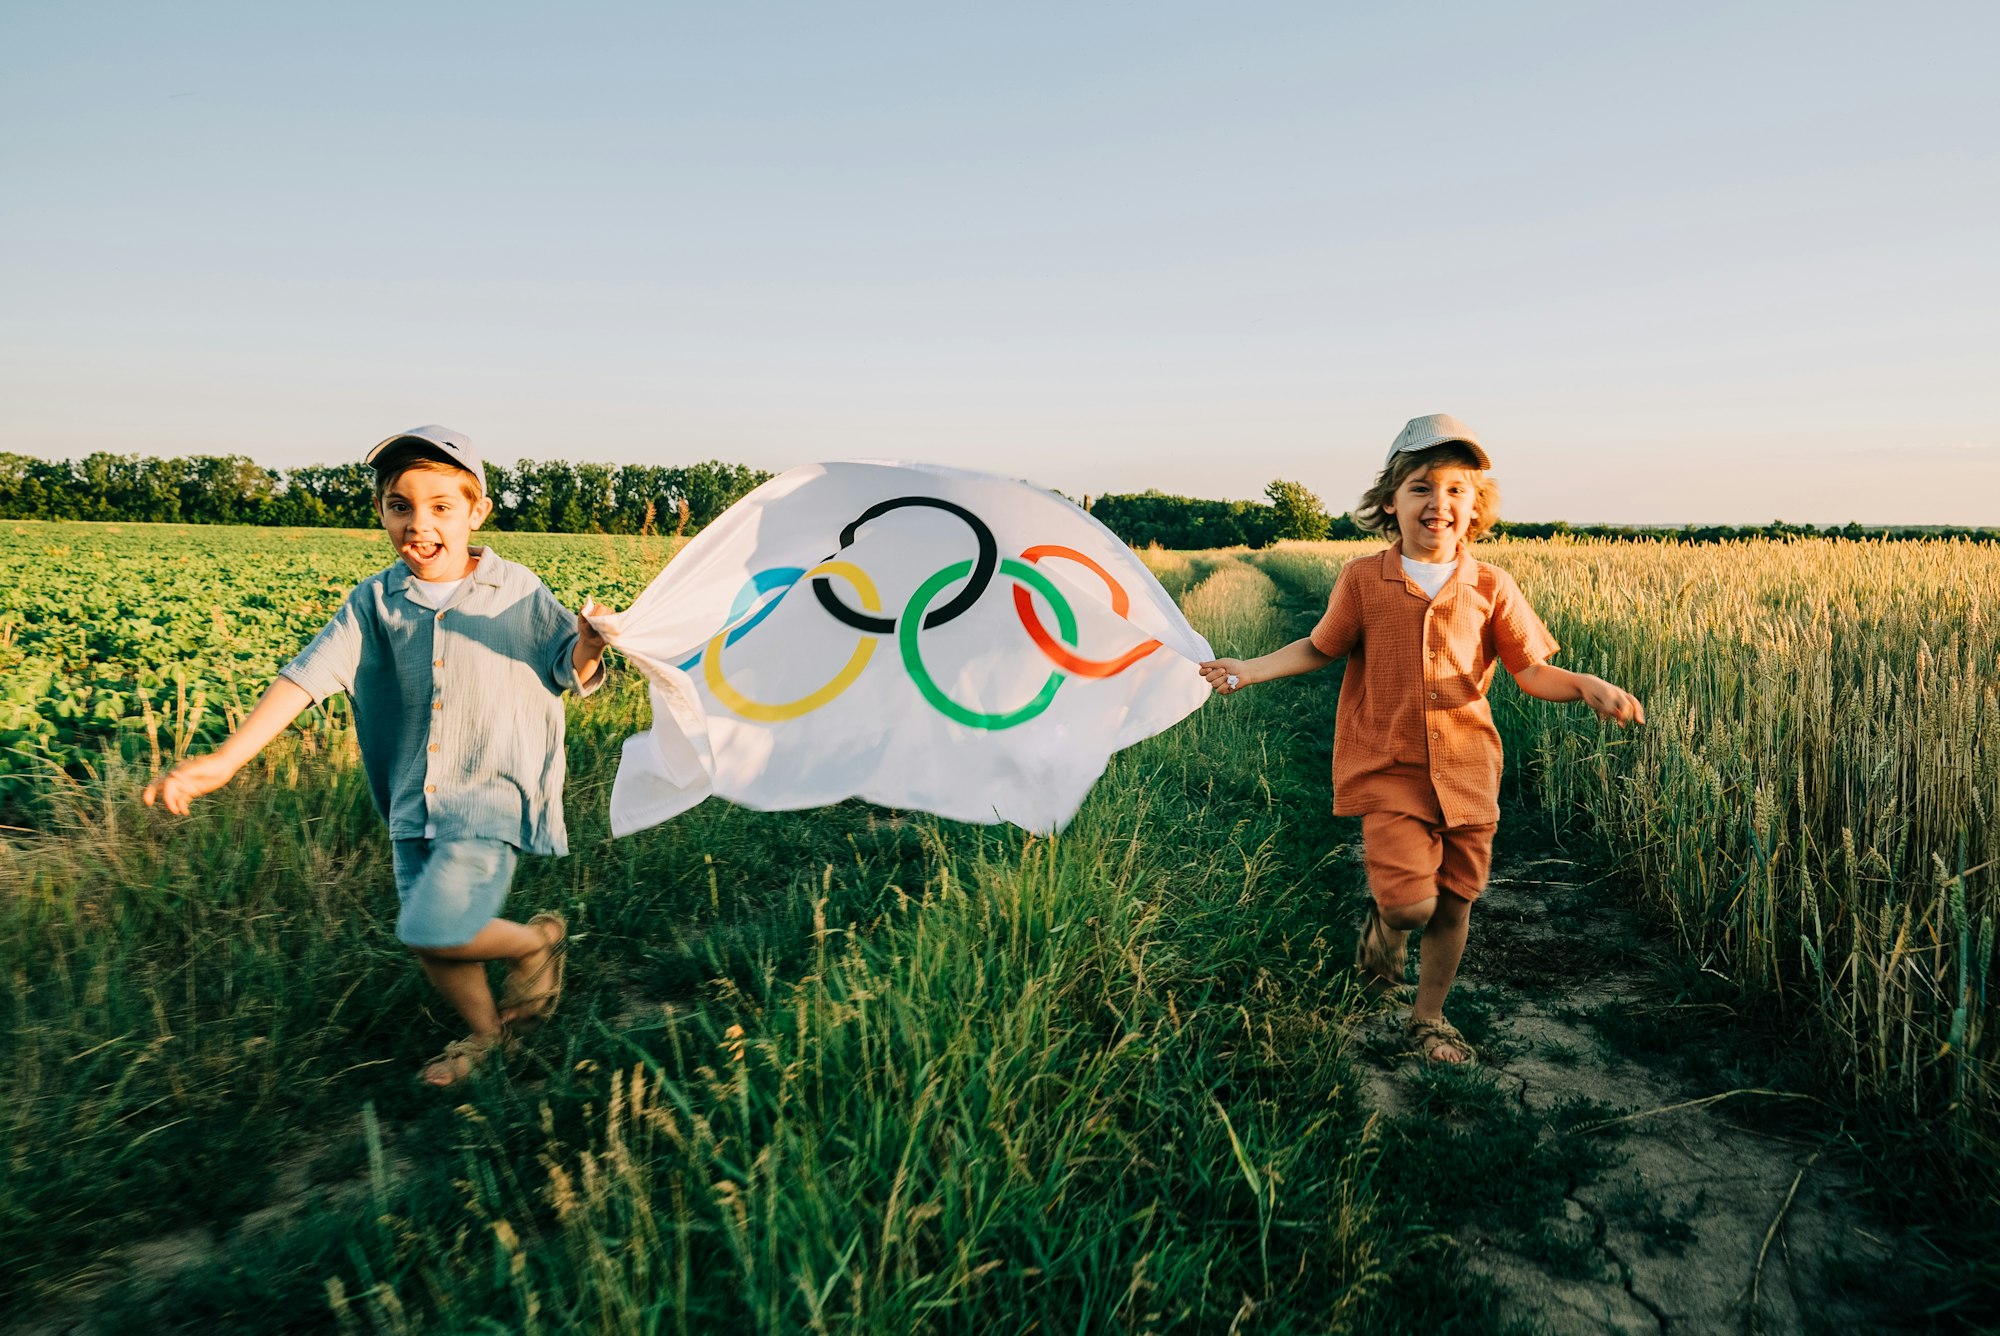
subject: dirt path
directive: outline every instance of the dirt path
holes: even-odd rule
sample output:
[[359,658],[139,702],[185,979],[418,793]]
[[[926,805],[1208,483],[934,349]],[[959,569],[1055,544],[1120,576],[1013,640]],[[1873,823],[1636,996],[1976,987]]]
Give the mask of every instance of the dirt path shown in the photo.
[[1545,1151],[1551,1139],[1581,1138],[1592,1154],[1550,1161],[1575,1164],[1556,1207],[1529,1225],[1518,1212],[1489,1209],[1450,1226],[1470,1270],[1500,1284],[1503,1316],[1548,1333],[1864,1332],[1896,1328],[1909,1318],[1893,1299],[1908,1248],[1852,1205],[1858,1183],[1829,1126],[1801,1132],[1815,1120],[1773,1119],[1783,1097],[1699,1087],[1678,1064],[1617,1042],[1636,1028],[1684,1045],[1726,1044],[1731,1017],[1719,1005],[1676,1003],[1667,987],[1663,944],[1645,940],[1635,919],[1573,862],[1549,852],[1503,856],[1477,910],[1460,987],[1448,1009],[1481,1044],[1478,1073],[1428,1073],[1396,1057],[1398,1012],[1372,1019],[1370,1097],[1393,1119],[1437,1119],[1475,1132],[1496,1116],[1533,1125]]

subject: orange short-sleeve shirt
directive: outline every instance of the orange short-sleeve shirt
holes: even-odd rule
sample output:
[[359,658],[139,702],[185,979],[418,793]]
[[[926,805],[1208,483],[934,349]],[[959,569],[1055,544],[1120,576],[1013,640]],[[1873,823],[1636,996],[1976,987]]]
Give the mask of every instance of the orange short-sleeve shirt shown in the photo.
[[1403,572],[1399,547],[1389,546],[1381,555],[1353,559],[1343,568],[1310,640],[1324,654],[1348,659],[1339,695],[1333,763],[1334,814],[1404,811],[1455,826],[1496,823],[1503,748],[1485,696],[1498,663],[1517,673],[1549,658],[1560,648],[1508,573],[1461,552],[1455,572],[1433,600]]

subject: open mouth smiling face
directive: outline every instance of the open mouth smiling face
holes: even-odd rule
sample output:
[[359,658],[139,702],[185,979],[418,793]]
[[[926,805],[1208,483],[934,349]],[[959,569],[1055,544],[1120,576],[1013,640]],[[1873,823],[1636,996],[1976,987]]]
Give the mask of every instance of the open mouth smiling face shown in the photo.
[[470,537],[491,511],[491,499],[469,500],[461,475],[410,469],[395,479],[381,500],[380,515],[393,547],[413,575],[422,580],[445,581],[463,578],[473,565]]
[[1403,554],[1421,562],[1442,562],[1454,558],[1476,514],[1478,475],[1473,469],[1447,465],[1409,476],[1399,485],[1391,502],[1382,508],[1396,517]]

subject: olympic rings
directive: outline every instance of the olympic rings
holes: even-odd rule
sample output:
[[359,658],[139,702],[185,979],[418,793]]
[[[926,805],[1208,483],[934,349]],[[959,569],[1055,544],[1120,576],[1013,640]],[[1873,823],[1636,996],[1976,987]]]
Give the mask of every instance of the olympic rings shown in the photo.
[[[896,509],[917,506],[940,509],[963,520],[973,532],[978,547],[971,580],[955,597],[927,617],[923,625],[928,630],[952,621],[970,609],[985,592],[993,577],[997,559],[997,543],[990,527],[975,514],[961,506],[939,498],[917,495],[891,498],[869,507],[840,532],[840,550],[852,545],[859,528],[871,520]],[[851,609],[836,596],[828,579],[815,579],[813,590],[824,608],[840,621],[858,630],[887,635],[897,627],[893,619],[866,616]]]
[[[816,710],[841,695],[864,671],[878,642],[862,636],[846,664],[830,681],[814,691],[787,703],[766,703],[753,701],[738,691],[726,680],[721,663],[721,652],[729,638],[727,632],[717,632],[705,648],[704,680],[717,699],[738,715],[757,722],[782,722]],[[828,559],[798,577],[842,576],[853,586],[866,610],[880,611],[880,597],[869,575],[851,563]]]
[[[1101,660],[1084,659],[1049,635],[1036,613],[1027,589],[1018,583],[1012,593],[1017,614],[1033,642],[1053,662],[1072,675],[1099,679],[1114,676],[1162,646],[1162,641],[1151,639],[1114,658]],[[1122,618],[1129,610],[1129,596],[1121,585],[1097,562],[1080,552],[1060,545],[1039,545],[1025,550],[1021,555],[1024,562],[1032,564],[1044,556],[1058,556],[1080,563],[1096,573],[1111,590],[1113,612]],[[1075,637],[1073,631],[1064,638],[1074,645]],[[1058,622],[1062,624],[1062,609],[1058,606]]]
[[[944,586],[973,572],[973,563],[967,560],[944,568],[920,585],[904,611],[899,632],[899,645],[906,670],[927,702],[949,718],[966,726],[991,730],[1007,729],[1031,720],[1048,708],[1065,678],[1061,672],[1051,672],[1036,696],[1021,708],[1005,713],[978,713],[959,704],[939,687],[921,661],[918,618],[930,601]],[[1078,634],[1074,613],[1055,585],[1033,566],[1008,557],[999,563],[1001,573],[1034,586],[1050,603],[1056,612],[1059,630],[1065,640],[1074,645]]]
[[[834,701],[858,680],[873,656],[880,635],[895,634],[903,666],[925,701],[949,719],[969,727],[997,731],[1023,724],[1046,712],[1068,675],[1099,680],[1115,676],[1162,647],[1160,639],[1149,639],[1113,658],[1093,660],[1077,654],[1078,624],[1073,607],[1036,563],[1049,556],[1074,561],[1095,573],[1108,587],[1112,611],[1122,619],[1130,610],[1130,594],[1104,566],[1076,549],[1056,544],[1031,545],[1016,558],[999,559],[994,531],[979,517],[955,502],[909,494],[870,505],[840,532],[840,551],[851,545],[862,525],[897,509],[919,506],[942,510],[964,521],[977,541],[977,556],[942,568],[920,583],[897,618],[881,616],[881,596],[866,571],[835,555],[810,568],[774,567],[753,574],[737,592],[721,630],[677,667],[686,672],[701,663],[705,683],[720,703],[743,718],[768,724],[797,718]],[[923,663],[919,634],[963,616],[985,592],[997,572],[1014,581],[1013,600],[1016,614],[1032,642],[1055,666],[1031,700],[1012,711],[976,711],[951,698]],[[840,622],[863,633],[843,667],[821,687],[786,703],[751,700],[728,681],[721,663],[721,654],[761,624],[800,581],[810,581],[820,605]],[[853,609],[833,592],[832,578],[844,579],[857,594],[863,610]],[[1052,635],[1037,612],[1031,593],[1039,593],[1056,615],[1056,632]],[[929,606],[951,583],[964,585],[939,608]]]

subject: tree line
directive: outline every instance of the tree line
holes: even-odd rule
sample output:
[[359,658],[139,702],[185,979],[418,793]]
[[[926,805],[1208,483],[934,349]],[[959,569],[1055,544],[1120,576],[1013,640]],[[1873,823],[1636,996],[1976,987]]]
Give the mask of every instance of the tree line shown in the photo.
[[[365,528],[375,525],[373,469],[361,462],[270,470],[241,455],[165,458],[97,452],[75,460],[51,460],[0,452],[0,518]],[[489,524],[507,532],[696,532],[772,474],[721,460],[682,466],[621,465],[525,460],[513,467],[486,464],[488,490],[496,505]],[[1297,482],[1272,482],[1265,501],[1213,501],[1148,493],[1100,498],[1086,507],[1129,544],[1190,548],[1267,545],[1282,538],[1318,539],[1343,533],[1312,494]]]
[[[0,451],[0,518],[365,528],[375,526],[373,470],[360,462],[270,470],[241,455],[170,458],[97,452],[76,460],[50,460]],[[514,466],[486,465],[495,511],[489,523],[502,530],[523,532],[694,533],[771,475],[768,471],[714,460],[688,465],[620,465],[524,460]],[[1349,514],[1334,515],[1300,482],[1271,481],[1261,501],[1234,501],[1184,497],[1153,490],[1083,499],[1085,507],[1127,544],[1178,549],[1265,547],[1283,539],[1318,540],[1366,537]],[[1862,539],[1959,538],[2000,542],[1994,528],[1816,526],[1775,521],[1763,526],[1689,525],[1676,528],[1501,521],[1493,535],[1529,538],[1568,536],[1685,543],[1814,536]]]
[[[0,452],[0,518],[235,524],[363,528],[376,525],[373,470],[360,462],[271,470],[237,455],[166,458],[98,452],[77,460],[48,460]],[[513,467],[486,464],[488,490],[496,505],[488,523],[502,530],[526,532],[695,532],[772,474],[765,471],[719,461],[671,466],[522,461]]]
[[1084,501],[1088,511],[1122,540],[1135,547],[1157,546],[1173,549],[1201,549],[1238,546],[1261,548],[1286,539],[1311,541],[1364,535],[1348,516],[1330,517],[1318,497],[1296,481],[1275,480],[1266,487],[1264,501],[1224,501],[1170,495],[1154,489],[1134,494],[1108,494]]
[[[1281,540],[1358,539],[1372,537],[1355,522],[1351,513],[1329,514],[1316,496],[1296,481],[1277,480],[1266,486],[1266,501],[1219,501],[1168,495],[1153,489],[1143,493],[1104,495],[1086,503],[1090,512],[1130,545],[1190,550],[1234,546],[1261,548]],[[1818,526],[1781,521],[1749,526],[1714,525],[1648,526],[1501,521],[1490,530],[1491,536],[1530,539],[1568,537],[1689,544],[1747,540],[1822,537],[1867,540],[1966,539],[1981,542],[2000,542],[2000,528],[1960,526],[1864,526],[1858,523]]]

